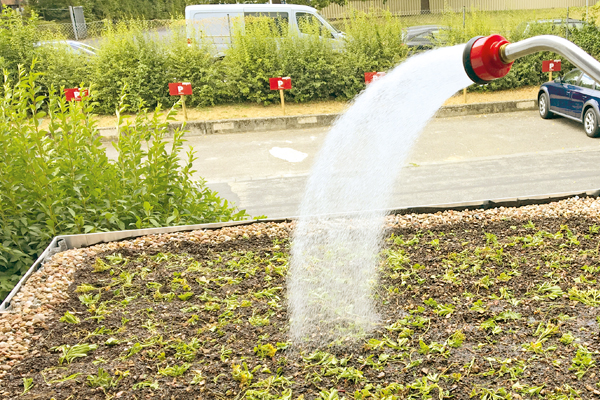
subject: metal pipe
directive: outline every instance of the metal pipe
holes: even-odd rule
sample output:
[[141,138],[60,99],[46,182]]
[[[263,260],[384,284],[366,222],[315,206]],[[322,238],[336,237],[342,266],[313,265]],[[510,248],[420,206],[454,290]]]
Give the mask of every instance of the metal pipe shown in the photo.
[[542,51],[547,51],[559,53],[596,81],[600,83],[600,62],[573,43],[561,37],[550,35],[543,35],[534,37],[518,42],[505,45],[500,49],[500,55],[503,62],[507,64],[512,62],[517,59],[527,55]]
[[466,73],[476,83],[484,84],[496,79],[503,77],[509,72],[513,62],[517,59],[541,51],[547,51],[560,54],[600,84],[600,62],[573,43],[561,37],[550,35],[537,36],[514,43],[510,43],[500,35],[492,35],[487,37],[475,37],[466,45],[463,55],[463,61]]

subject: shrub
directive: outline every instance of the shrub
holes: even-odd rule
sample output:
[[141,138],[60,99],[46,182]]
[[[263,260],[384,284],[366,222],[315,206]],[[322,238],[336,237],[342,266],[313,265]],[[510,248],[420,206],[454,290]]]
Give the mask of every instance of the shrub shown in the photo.
[[334,49],[331,42],[327,38],[329,32],[325,32],[316,24],[305,23],[301,22],[302,29],[305,34],[301,36],[297,33],[293,33],[282,41],[279,57],[283,75],[291,77],[293,82],[292,88],[288,93],[294,102],[303,102],[328,99],[334,92],[339,73],[336,68],[339,55]]
[[159,104],[171,105],[177,100],[169,97],[167,88],[170,81],[167,75],[168,63],[164,42],[154,33],[148,32],[146,21],[128,21],[109,26],[103,38],[103,42],[94,60],[91,79],[97,88],[98,110],[103,113],[114,113],[124,90],[127,96],[125,101],[131,111],[136,111],[140,109],[142,104],[153,108]]
[[400,63],[408,55],[408,48],[402,43],[403,27],[401,20],[385,10],[379,13],[372,11],[368,13],[357,11],[351,11],[346,19],[340,27],[345,33],[345,46],[340,58],[336,80],[336,97],[349,100],[365,88],[364,79],[364,72],[387,71]]
[[52,89],[48,97],[40,95],[41,89],[37,82],[39,73],[21,73],[14,84],[5,76],[4,94],[0,101],[0,250],[0,298],[5,297],[9,290],[47,245],[52,237],[57,235],[212,222],[243,219],[248,215],[243,211],[237,211],[205,186],[204,181],[194,179],[195,172],[192,168],[193,151],[182,157],[184,131],[177,129],[168,147],[165,138],[169,133],[168,120],[172,119],[172,112],[147,114],[143,104],[141,113],[132,121],[119,118],[120,138],[115,144],[118,154],[118,160],[109,160],[98,136],[93,115],[93,102],[88,100],[68,103]]
[[0,6],[1,10],[0,19],[0,70],[8,70],[12,75],[16,75],[17,71],[18,65],[30,65],[34,52],[34,45],[38,40],[37,30],[35,24],[37,17],[34,13],[29,19],[23,19],[18,12],[4,6]]
[[277,91],[271,91],[269,87],[269,78],[283,76],[283,70],[279,56],[282,40],[282,34],[275,20],[268,18],[246,18],[245,27],[238,21],[234,21],[232,40],[232,45],[227,51],[223,61],[233,101],[247,101],[264,104],[276,102],[279,98]]
[[166,43],[167,75],[169,82],[192,82],[193,94],[185,103],[194,106],[211,106],[220,103],[231,101],[225,81],[226,77],[222,62],[212,57],[212,51],[207,44],[200,45],[195,41],[188,47],[184,30],[178,28]]

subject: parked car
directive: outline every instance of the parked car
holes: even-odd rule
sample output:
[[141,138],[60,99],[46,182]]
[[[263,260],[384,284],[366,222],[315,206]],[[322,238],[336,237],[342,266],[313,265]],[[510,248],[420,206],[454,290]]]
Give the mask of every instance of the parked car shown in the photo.
[[438,46],[443,45],[443,38],[442,31],[450,29],[448,27],[436,25],[424,25],[420,26],[415,26],[409,27],[403,32],[402,41],[410,50],[427,50]]
[[206,4],[187,6],[185,10],[188,43],[192,43],[194,36],[200,43],[207,42],[214,47],[215,56],[220,57],[224,56],[226,50],[231,46],[235,23],[240,23],[243,27],[249,17],[264,17],[273,18],[280,30],[282,35],[288,32],[294,32],[301,36],[308,34],[305,23],[320,25],[323,39],[331,40],[334,48],[342,48],[344,33],[336,29],[313,8],[307,6],[291,4]]
[[94,47],[93,47],[81,42],[70,40],[66,40],[62,41],[43,41],[35,43],[34,47],[46,46],[50,46],[56,48],[64,48],[77,54],[88,56],[95,56],[98,50]]
[[529,36],[533,26],[537,25],[544,26],[548,26],[550,30],[561,36],[565,34],[567,26],[569,30],[578,29],[582,29],[588,22],[576,19],[569,18],[567,19],[546,19],[534,21],[526,22],[518,25],[516,29],[519,34],[525,36]]
[[583,123],[586,134],[590,137],[600,137],[600,129],[599,125],[600,117],[600,85],[591,78],[578,69],[574,69],[562,77],[560,77],[551,82],[544,83],[541,87],[538,95],[540,116],[546,120],[555,116],[560,116],[574,120]]

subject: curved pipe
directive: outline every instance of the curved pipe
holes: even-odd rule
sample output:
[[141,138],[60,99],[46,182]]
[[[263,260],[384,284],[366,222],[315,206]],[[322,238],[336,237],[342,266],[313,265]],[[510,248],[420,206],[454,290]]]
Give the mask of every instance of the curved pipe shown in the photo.
[[508,73],[513,62],[518,58],[541,51],[548,51],[560,54],[600,84],[600,62],[573,43],[561,37],[550,35],[537,36],[514,43],[510,43],[498,34],[486,37],[473,38],[464,49],[463,60],[465,70],[471,79],[476,83],[483,84],[502,77]]

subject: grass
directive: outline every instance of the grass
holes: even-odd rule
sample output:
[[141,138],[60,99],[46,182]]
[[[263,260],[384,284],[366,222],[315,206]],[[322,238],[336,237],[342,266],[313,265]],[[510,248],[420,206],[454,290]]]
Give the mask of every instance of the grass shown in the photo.
[[381,255],[380,283],[374,293],[382,319],[379,329],[366,336],[345,338],[318,349],[297,347],[288,343],[285,278],[289,255],[288,238],[243,237],[218,245],[200,245],[182,240],[159,249],[125,249],[88,258],[77,273],[68,301],[56,309],[55,319],[31,353],[11,370],[12,378],[0,383],[0,391],[15,397],[24,392],[31,396],[53,397],[111,398],[121,392],[140,398],[184,398],[191,395],[219,399],[353,399],[357,400],[432,399],[528,399],[571,400],[592,398],[600,387],[598,361],[600,357],[597,278],[600,271],[600,235],[596,220],[575,217],[521,222],[508,221],[465,223],[428,230],[390,229]]

